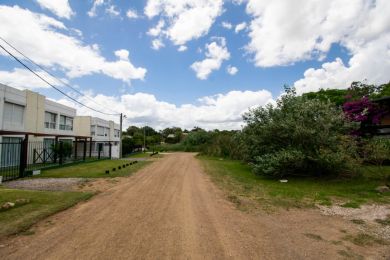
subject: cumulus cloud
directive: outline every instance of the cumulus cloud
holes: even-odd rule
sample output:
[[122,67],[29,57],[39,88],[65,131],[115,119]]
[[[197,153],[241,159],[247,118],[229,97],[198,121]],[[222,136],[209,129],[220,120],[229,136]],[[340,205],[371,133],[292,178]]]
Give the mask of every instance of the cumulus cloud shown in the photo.
[[131,62],[127,53],[127,59],[122,59],[124,56],[117,60],[109,61],[100,54],[97,44],[88,45],[84,44],[78,38],[68,35],[69,30],[64,24],[57,20],[44,15],[35,13],[17,6],[12,7],[4,6],[0,6],[0,35],[6,39],[25,54],[41,65],[52,68],[58,68],[71,78],[79,77],[91,74],[102,74],[129,83],[133,79],[144,79],[147,69],[140,67],[135,67]]
[[105,12],[109,14],[110,16],[115,17],[120,16],[120,12],[115,5],[111,5],[105,9]]
[[228,66],[227,66],[226,70],[228,74],[233,75],[235,75],[238,71],[237,67],[235,67],[230,65]]
[[259,0],[248,0],[246,11],[253,18],[249,26],[249,33],[250,41],[246,47],[247,51],[253,54],[253,61],[257,67],[268,67],[290,65],[300,61],[315,59],[322,61],[334,43],[345,48],[352,57],[344,63],[339,59],[324,63],[319,69],[311,68],[306,71],[303,78],[295,83],[298,92],[312,91],[321,87],[328,88],[347,88],[351,81],[367,79],[371,83],[383,83],[390,79],[388,75],[390,55],[389,37],[390,33],[390,17],[382,14],[390,12],[390,2],[386,0],[380,0],[374,1],[370,0],[342,1],[337,0],[321,1],[307,1],[303,0],[291,1],[277,0],[273,1]]
[[169,38],[175,45],[184,45],[189,41],[206,35],[217,17],[222,14],[223,1],[221,0],[172,0],[148,0],[144,10],[146,16],[151,19],[157,16],[165,20],[164,29],[160,31],[160,36]]
[[135,19],[139,18],[139,16],[136,10],[132,9],[130,9],[126,12],[126,16],[130,19]]
[[97,14],[97,9],[100,5],[101,6],[106,2],[103,0],[95,0],[93,1],[93,5],[92,7],[87,13],[89,17],[95,17]]
[[196,75],[199,79],[204,80],[208,78],[212,71],[217,70],[220,68],[224,60],[230,60],[230,54],[226,46],[226,42],[225,38],[221,37],[219,38],[213,38],[216,40],[208,44],[207,43],[205,47],[206,51],[205,54],[206,58],[204,60],[195,62],[191,65],[191,69],[193,69],[196,73]]
[[179,46],[178,50],[179,52],[183,52],[187,50],[188,48],[186,47],[188,46],[182,45],[180,46]]
[[165,25],[165,24],[164,20],[160,20],[155,27],[150,28],[147,33],[148,35],[156,37],[160,35],[162,32],[162,30]]
[[[0,71],[0,83],[3,84],[20,89],[27,89],[50,88],[50,86],[45,83],[40,79],[34,75],[29,71],[25,69],[17,68],[16,68],[11,71]],[[45,74],[41,71],[34,71],[37,73],[41,75]]]
[[231,23],[227,22],[225,22],[225,21],[221,23],[222,27],[226,29],[232,29],[233,25]]
[[247,23],[246,22],[242,22],[242,23],[237,24],[235,28],[235,33],[238,33],[243,30],[247,27]]
[[163,47],[165,46],[163,42],[159,39],[154,39],[152,42],[152,49],[157,50],[158,50]]
[[[196,126],[208,129],[240,129],[243,124],[242,115],[250,108],[259,106],[263,106],[268,103],[273,102],[272,95],[268,90],[260,90],[258,91],[231,91],[225,94],[220,94],[199,98],[197,104],[184,104],[180,106],[159,100],[154,95],[145,93],[126,94],[118,97],[101,95],[90,96],[95,102],[109,107],[115,111],[122,111],[127,117],[123,127],[135,124],[142,126],[146,124],[159,129],[172,126],[178,126],[184,128],[190,129]],[[85,108],[79,107],[66,99],[62,99],[58,102],[76,107],[79,115],[94,115],[100,117],[102,116]],[[96,104],[89,99],[85,98],[84,103],[96,108]],[[113,120],[118,121],[118,117],[108,117]]]
[[49,10],[59,17],[62,18],[70,19],[73,14],[74,16],[74,13],[71,8],[69,4],[68,0],[36,0],[41,7]]

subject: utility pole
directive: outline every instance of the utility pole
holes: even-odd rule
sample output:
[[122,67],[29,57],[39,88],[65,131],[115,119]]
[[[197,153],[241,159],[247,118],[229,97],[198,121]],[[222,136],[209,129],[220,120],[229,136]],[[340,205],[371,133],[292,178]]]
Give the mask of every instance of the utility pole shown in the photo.
[[144,152],[146,152],[146,126],[144,126]]
[[119,140],[120,138],[119,143],[119,158],[122,158],[122,131],[123,121],[122,123],[123,119],[123,115],[121,112],[120,117],[120,129]]

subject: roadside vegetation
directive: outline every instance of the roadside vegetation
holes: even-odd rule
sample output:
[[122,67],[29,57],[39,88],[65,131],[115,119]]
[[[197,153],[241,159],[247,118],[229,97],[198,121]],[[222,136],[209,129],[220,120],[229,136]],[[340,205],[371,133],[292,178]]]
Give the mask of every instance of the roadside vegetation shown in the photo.
[[[377,192],[375,188],[382,186],[383,190],[389,189],[390,181],[390,138],[375,135],[375,127],[379,125],[384,117],[389,117],[390,108],[388,103],[376,103],[376,99],[390,96],[390,83],[377,86],[354,81],[348,90],[323,90],[298,96],[293,88],[286,87],[285,92],[276,103],[252,109],[243,116],[245,125],[241,131],[209,131],[196,127],[191,130],[183,130],[177,127],[165,129],[159,132],[146,129],[154,135],[145,139],[148,148],[159,151],[175,151],[198,152],[202,157],[209,172],[217,179],[228,186],[237,186],[237,192],[254,197],[258,200],[267,200],[277,204],[281,204],[301,206],[316,203],[327,205],[341,199],[346,207],[357,207],[362,204],[371,202],[388,203],[388,193]],[[131,126],[126,133],[132,141],[139,139],[142,130]],[[289,183],[279,183],[280,179],[287,179]],[[218,160],[212,158],[224,159]]]
[[213,181],[227,193],[227,198],[236,204],[240,209],[251,209],[260,207],[263,209],[271,209],[275,206],[279,206],[284,208],[299,207],[312,207],[317,204],[329,206],[336,203],[346,207],[358,207],[362,204],[371,203],[390,203],[390,193],[380,193],[376,191],[376,187],[386,183],[386,179],[390,178],[390,166],[383,166],[381,169],[381,175],[373,174],[371,167],[364,167],[360,169],[360,176],[355,178],[329,178],[309,177],[305,178],[297,177],[293,177],[289,178],[287,183],[283,183],[267,176],[253,174],[252,169],[248,164],[237,160],[224,159],[213,157],[203,156],[199,156],[205,170],[211,177]]
[[[44,178],[48,177],[53,178],[97,178],[118,177],[129,176],[148,164],[151,162],[145,161],[140,161],[136,163],[132,162],[128,160],[102,160],[104,161],[99,161],[87,163],[82,163],[70,166],[43,170],[41,174],[35,177]],[[106,171],[110,171],[107,175]]]
[[[89,199],[94,193],[80,192],[62,192],[40,191],[19,190],[0,187],[0,204],[1,208],[0,213],[0,238],[16,233],[25,231],[32,225],[48,216],[72,206],[81,201]],[[26,232],[27,236],[30,233]]]

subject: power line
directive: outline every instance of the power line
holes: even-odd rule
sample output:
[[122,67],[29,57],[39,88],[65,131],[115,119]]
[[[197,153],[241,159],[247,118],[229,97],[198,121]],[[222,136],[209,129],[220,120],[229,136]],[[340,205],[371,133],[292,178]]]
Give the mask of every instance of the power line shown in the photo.
[[0,35],[0,39],[3,41],[10,47],[14,50],[21,55],[31,63],[38,67],[42,70],[44,71],[53,78],[55,79],[62,84],[70,88],[79,94],[85,97],[96,104],[97,105],[105,108],[119,115],[120,113],[117,112],[107,107],[101,105],[94,100],[83,93],[79,91],[75,88],[61,79],[57,77],[40,65],[24,54],[6,40],[2,37]]
[[43,81],[50,86],[59,92],[73,101],[77,103],[82,106],[99,113],[107,115],[120,115],[118,114],[114,114],[106,113],[88,106],[84,104],[62,91],[58,88],[49,82],[33,70],[19,59],[9,51],[2,45],[0,43],[0,47],[7,53],[12,57],[19,63],[28,70]]

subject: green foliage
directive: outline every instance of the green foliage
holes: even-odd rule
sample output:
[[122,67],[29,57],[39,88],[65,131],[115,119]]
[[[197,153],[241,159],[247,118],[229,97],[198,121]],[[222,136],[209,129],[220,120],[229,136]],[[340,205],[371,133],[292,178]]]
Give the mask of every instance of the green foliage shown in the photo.
[[364,140],[362,146],[362,156],[365,162],[374,164],[378,166],[382,166],[384,162],[390,160],[390,139],[382,138],[371,138],[373,139]]
[[172,127],[170,128],[165,128],[165,129],[161,131],[161,133],[166,143],[175,144],[173,143],[178,143],[181,141],[183,132],[181,128],[177,127]]
[[72,143],[68,142],[58,142],[60,143],[52,144],[51,148],[56,155],[58,157],[69,158],[72,154],[72,147],[73,149]]
[[318,175],[338,173],[349,168],[355,163],[355,146],[353,140],[345,136],[350,126],[344,119],[342,111],[329,101],[325,102],[319,100],[296,96],[294,89],[287,89],[285,95],[278,101],[276,106],[270,105],[264,108],[256,108],[245,114],[244,119],[247,125],[243,130],[242,138],[245,145],[244,151],[246,160],[252,162],[255,173],[272,176],[299,175]]
[[212,156],[216,156],[225,158],[238,159],[242,159],[241,146],[242,148],[240,137],[238,131],[215,131],[210,133],[211,137],[208,145],[203,148],[202,153],[206,155]]
[[152,147],[158,144],[162,141],[162,137],[161,134],[151,127],[147,126],[140,128],[135,126],[129,126],[125,133],[124,131],[123,146],[123,154],[127,154],[131,153],[136,149],[143,147],[145,142],[146,147]]
[[319,100],[325,102],[329,101],[337,105],[338,106],[342,106],[346,100],[347,90],[333,89],[322,89],[317,92],[311,92],[303,94],[302,96],[308,99],[314,100],[313,99]]

